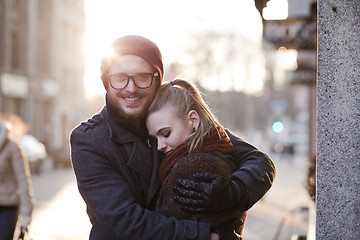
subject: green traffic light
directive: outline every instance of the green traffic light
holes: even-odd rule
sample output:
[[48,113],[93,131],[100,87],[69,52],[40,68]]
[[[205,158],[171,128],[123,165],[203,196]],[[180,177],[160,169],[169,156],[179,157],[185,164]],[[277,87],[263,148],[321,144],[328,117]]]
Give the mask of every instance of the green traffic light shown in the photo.
[[281,133],[284,129],[284,124],[280,121],[275,121],[272,125],[272,130],[276,133]]

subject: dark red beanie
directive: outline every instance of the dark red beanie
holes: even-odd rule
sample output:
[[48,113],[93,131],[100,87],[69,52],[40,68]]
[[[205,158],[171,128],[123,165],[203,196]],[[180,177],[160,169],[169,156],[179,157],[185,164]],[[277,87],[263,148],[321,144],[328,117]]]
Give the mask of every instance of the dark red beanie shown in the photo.
[[158,71],[159,75],[160,85],[163,79],[164,71],[161,52],[158,47],[155,43],[148,39],[144,37],[136,35],[128,35],[119,38],[114,41],[111,45],[111,47],[114,52],[116,56],[114,57],[108,57],[104,56],[101,61],[101,78],[103,82],[105,87],[106,87],[105,81],[107,80],[106,75],[111,66],[118,56],[127,55],[135,55],[140,57],[144,59],[148,62]]

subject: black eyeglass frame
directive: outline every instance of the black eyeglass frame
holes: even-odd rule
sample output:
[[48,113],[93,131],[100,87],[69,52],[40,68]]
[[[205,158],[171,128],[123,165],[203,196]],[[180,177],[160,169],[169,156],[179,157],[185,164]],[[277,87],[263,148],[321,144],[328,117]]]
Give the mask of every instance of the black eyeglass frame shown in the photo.
[[151,76],[151,78],[150,85],[147,87],[139,87],[134,79],[137,76],[135,75],[130,75],[122,74],[127,77],[127,82],[124,87],[120,88],[115,88],[112,83],[111,78],[111,76],[118,75],[119,75],[119,73],[111,74],[107,74],[108,79],[110,83],[110,85],[113,89],[120,90],[126,88],[128,85],[131,78],[133,82],[136,87],[140,89],[146,89],[151,87],[154,79],[154,77],[158,77],[159,76],[158,72],[156,72],[152,74],[150,73],[140,73],[142,74],[146,74],[150,76]]

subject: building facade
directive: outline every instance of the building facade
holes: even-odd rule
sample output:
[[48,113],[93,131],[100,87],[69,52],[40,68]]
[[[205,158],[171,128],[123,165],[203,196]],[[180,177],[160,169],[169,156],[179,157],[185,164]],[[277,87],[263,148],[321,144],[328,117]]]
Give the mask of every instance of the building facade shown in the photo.
[[273,49],[277,49],[281,48],[286,49],[296,50],[297,54],[297,70],[287,72],[287,78],[293,87],[298,86],[307,87],[308,93],[303,96],[307,97],[306,103],[308,110],[307,132],[308,138],[308,155],[310,159],[313,157],[316,151],[316,109],[315,105],[316,93],[316,41],[317,27],[316,23],[317,11],[317,0],[306,0],[302,1],[296,0],[288,0],[288,18],[283,20],[264,20],[263,36],[265,41],[273,46]]
[[85,18],[83,1],[59,0],[54,1],[46,0],[0,0],[0,113],[18,115],[28,126],[28,132],[36,137],[46,145],[49,153],[67,150],[70,130],[83,118],[82,112],[84,108],[83,91],[84,60],[83,45]]

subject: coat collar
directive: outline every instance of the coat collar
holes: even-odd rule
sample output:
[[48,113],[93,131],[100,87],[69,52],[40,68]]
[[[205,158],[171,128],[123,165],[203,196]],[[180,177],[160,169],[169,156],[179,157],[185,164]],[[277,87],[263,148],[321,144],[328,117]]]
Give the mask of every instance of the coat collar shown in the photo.
[[134,128],[124,119],[117,119],[117,122],[112,119],[106,106],[105,105],[101,111],[101,114],[105,121],[108,127],[110,134],[110,138],[119,143],[123,143],[132,142],[134,141],[134,137],[135,135],[141,138],[146,138],[147,134],[147,133],[144,132]]
[[[110,116],[107,107],[105,106],[100,113],[104,119],[108,127],[110,135],[109,137],[115,142],[121,144],[130,143],[128,144],[134,143],[133,151],[130,155],[127,160],[127,166],[140,174],[146,178],[150,183],[149,191],[149,195],[146,201],[149,205],[156,193],[156,192],[160,185],[159,178],[159,168],[161,157],[157,150],[157,146],[155,141],[150,141],[147,132],[140,132],[139,130],[135,129],[124,119],[120,119],[115,122]],[[149,147],[151,155],[143,155],[145,153],[136,148],[135,141],[141,141]]]

